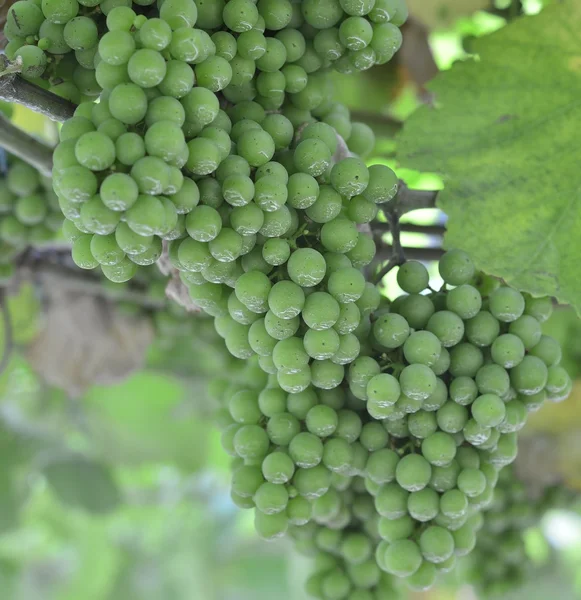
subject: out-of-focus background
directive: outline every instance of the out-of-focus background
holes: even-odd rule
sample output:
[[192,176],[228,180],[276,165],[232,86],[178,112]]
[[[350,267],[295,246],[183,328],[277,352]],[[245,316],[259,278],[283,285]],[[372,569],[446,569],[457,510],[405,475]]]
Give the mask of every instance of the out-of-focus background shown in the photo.
[[[214,402],[206,384],[215,377],[236,377],[244,365],[226,356],[208,318],[184,315],[177,307],[152,317],[137,310],[121,291],[115,306],[72,286],[65,294],[61,272],[47,273],[41,287],[26,283],[8,301],[11,335],[7,335],[8,320],[0,324],[0,341],[11,339],[8,365],[0,376],[0,598],[12,600],[305,600],[304,583],[311,561],[294,552],[290,542],[264,543],[253,532],[252,514],[238,509],[229,498],[229,459],[220,447],[220,435],[213,425]],[[404,47],[397,60],[382,68],[345,79],[337,75],[337,98],[352,108],[353,118],[373,125],[379,140],[372,162],[385,162],[396,168],[394,139],[402,120],[422,102],[431,102],[424,85],[437,71],[469,56],[472,39],[502,28],[514,15],[511,1],[471,0],[408,0],[412,17],[404,30]],[[497,597],[507,600],[570,600],[581,596],[581,512],[549,511],[537,525],[523,532],[526,561],[533,567],[524,587]],[[566,404],[549,406],[533,416],[523,436],[521,468],[530,481],[554,483],[581,490],[581,385],[579,381]],[[581,321],[567,308],[559,308],[544,329],[564,345],[564,364],[575,378],[581,373]],[[404,232],[403,244],[420,248],[439,249],[441,215],[433,210],[414,215],[415,225],[433,226],[428,233]],[[464,582],[462,567],[433,591],[408,597],[435,600],[476,600],[479,595]],[[398,168],[398,174],[414,187],[433,189],[442,185],[436,176]],[[17,106],[14,121],[31,131],[51,135],[44,120]],[[538,12],[547,2],[531,0],[522,3],[528,13]],[[394,277],[385,285],[390,297],[399,293]]]

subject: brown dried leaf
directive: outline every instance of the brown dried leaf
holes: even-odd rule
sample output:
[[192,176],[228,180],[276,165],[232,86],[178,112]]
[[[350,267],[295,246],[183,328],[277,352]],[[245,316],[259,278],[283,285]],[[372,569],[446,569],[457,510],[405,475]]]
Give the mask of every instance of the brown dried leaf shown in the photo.
[[48,297],[45,309],[45,322],[42,331],[30,346],[27,354],[33,368],[51,385],[64,389],[72,396],[77,397],[93,384],[111,384],[124,379],[133,372],[143,367],[148,346],[153,340],[154,333],[150,320],[146,318],[130,316],[118,310],[112,302],[103,298],[74,291],[60,289],[56,280],[53,285],[46,289]]
[[414,19],[409,19],[403,30],[403,42],[402,47],[397,55],[401,65],[409,78],[421,89],[423,94],[426,93],[424,89],[425,84],[438,74],[439,70],[434,60],[428,38],[429,32],[423,24]]

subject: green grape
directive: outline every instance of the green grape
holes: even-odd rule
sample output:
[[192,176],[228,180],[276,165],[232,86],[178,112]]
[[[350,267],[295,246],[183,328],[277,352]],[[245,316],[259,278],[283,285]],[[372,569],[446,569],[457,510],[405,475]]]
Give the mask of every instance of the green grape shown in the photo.
[[104,122],[98,127],[98,131],[104,134],[112,140],[115,141],[123,134],[127,131],[126,125],[116,119],[112,118]]
[[[305,351],[302,340],[296,337],[289,337],[279,341],[274,348],[272,355],[273,361],[278,370],[288,373],[296,373],[302,371],[307,365],[309,361],[309,357]],[[268,332],[268,326],[266,328]]]
[[352,303],[342,304],[341,303],[339,317],[333,328],[341,335],[346,335],[351,333],[356,330],[361,320],[361,314],[359,309],[356,304]]
[[253,498],[257,508],[259,510],[265,514],[272,515],[283,512],[287,506],[289,497],[287,489],[282,485],[269,482],[265,482],[257,490]]
[[[382,539],[390,543],[393,543],[398,540],[405,539],[411,536],[415,528],[415,524],[413,520],[409,515],[407,515],[394,519],[390,519],[382,516],[379,520],[378,526],[379,534]],[[415,492],[408,497],[408,500],[415,494],[419,493]]]
[[82,269],[91,269],[96,268],[99,264],[92,254],[90,247],[92,236],[83,234],[75,240],[72,246],[72,259],[77,266]]
[[100,265],[113,266],[119,264],[125,257],[125,252],[119,247],[113,234],[107,235],[93,235],[90,246],[91,252]]
[[410,434],[419,439],[424,439],[428,437],[437,430],[437,423],[436,418],[433,412],[428,412],[425,410],[425,406],[421,406],[424,410],[419,411],[408,416],[407,422]]
[[450,291],[447,296],[447,308],[465,320],[475,317],[479,312],[482,305],[482,300],[480,294],[477,289],[467,284],[463,284]]
[[477,398],[471,406],[472,416],[479,425],[486,427],[496,427],[502,422],[505,416],[506,410],[504,402],[496,395],[488,393]]
[[263,246],[262,251],[263,257],[267,263],[276,266],[284,264],[290,256],[291,251],[288,241],[276,238],[271,239],[267,240]]
[[324,185],[319,187],[319,191],[317,199],[311,206],[307,207],[306,212],[307,216],[316,223],[327,223],[337,217],[341,212],[343,206],[341,196],[330,186]]
[[394,171],[385,165],[372,165],[369,169],[369,183],[363,194],[368,199],[378,204],[389,202],[395,197],[398,189],[398,180]]
[[275,151],[275,142],[269,133],[261,129],[251,129],[243,133],[238,140],[237,151],[239,155],[246,159],[249,164],[254,167],[259,167],[265,164],[271,160]]
[[269,437],[264,429],[257,425],[243,425],[237,432],[234,437],[234,447],[236,452],[241,458],[248,459],[263,459],[267,452],[269,444]]
[[137,200],[139,193],[138,187],[133,178],[126,174],[120,173],[109,174],[102,183],[100,189],[100,193],[101,199],[105,205],[112,210],[119,211],[123,211],[127,210],[133,206]]
[[354,457],[354,451],[350,443],[346,440],[342,438],[331,438],[325,441],[324,445],[322,463],[330,470],[336,473],[347,473],[352,465]]
[[276,175],[266,175],[255,181],[255,188],[254,201],[264,212],[272,212],[281,208],[286,202],[288,195],[287,189],[284,181]]
[[286,514],[289,520],[289,523],[293,525],[306,525],[310,520],[312,516],[312,506],[310,502],[301,496],[295,497],[297,498],[290,499],[287,505]]
[[472,403],[476,398],[478,394],[478,389],[476,383],[472,378],[463,376],[455,378],[451,383],[449,392],[451,400],[461,405],[467,405]]
[[138,86],[133,83],[123,83],[116,86],[111,92],[109,98],[109,108],[113,116],[117,119],[126,124],[133,125],[139,122],[145,117],[147,110],[147,98],[144,91]]
[[160,96],[150,101],[147,108],[145,120],[147,125],[149,126],[158,121],[163,120],[169,120],[175,122],[180,126],[184,125],[186,118],[186,114],[185,109],[181,102],[175,98],[167,96]]
[[439,494],[431,488],[424,488],[423,490],[411,493],[408,498],[408,509],[409,513],[416,521],[425,522],[433,520],[439,514]]
[[357,243],[359,234],[354,223],[343,217],[338,217],[324,224],[321,230],[321,242],[326,249],[332,252],[345,253],[354,248]]
[[421,263],[414,261],[408,261],[401,266],[398,271],[397,278],[398,283],[402,290],[410,294],[418,294],[428,287],[429,283],[429,275],[427,270]]
[[447,433],[441,432],[434,432],[427,436],[422,442],[421,448],[423,456],[430,464],[441,467],[449,465],[456,455],[456,444],[453,437]]
[[388,546],[384,554],[383,561],[386,571],[391,574],[400,577],[408,577],[417,572],[422,563],[422,553],[417,543],[407,538],[402,540],[397,540]]
[[541,338],[542,332],[539,321],[533,317],[527,314],[524,314],[509,325],[509,333],[516,335],[521,338],[526,350],[530,350],[537,345]]
[[439,339],[442,346],[446,348],[454,346],[460,342],[464,336],[465,326],[461,318],[453,312],[449,311],[438,311],[431,316],[427,324],[426,329],[435,335]]
[[489,346],[493,343],[500,333],[500,323],[489,311],[482,311],[466,321],[465,326],[466,338],[473,344],[480,347]]
[[[411,589],[417,591],[426,591],[432,587],[437,577],[437,568],[434,564],[424,561],[416,572],[409,577],[406,582]],[[450,557],[454,559],[454,556]]]
[[319,185],[316,179],[312,176],[306,173],[295,173],[289,176],[288,189],[288,202],[290,206],[299,209],[306,209],[313,205],[317,200],[319,195]]
[[37,34],[45,18],[39,6],[34,3],[23,1],[13,3],[8,10],[5,29],[8,31],[13,31],[19,36],[24,37]]
[[505,287],[500,287],[490,294],[489,302],[490,312],[499,320],[503,322],[510,322],[515,321],[523,314],[525,307],[525,300],[521,293],[511,288]]
[[145,156],[145,146],[143,138],[135,133],[129,132],[121,135],[115,142],[115,147],[117,160],[125,165],[130,166]]
[[437,410],[437,414],[436,416],[439,427],[444,431],[452,434],[460,432],[464,426],[468,418],[468,412],[465,407],[454,402],[446,402]]
[[397,307],[398,312],[407,320],[410,326],[415,329],[422,329],[426,328],[428,321],[434,313],[435,309],[434,305],[428,296],[417,294],[413,294],[402,298]]
[[84,227],[92,233],[103,235],[107,235],[113,233],[121,218],[120,214],[111,210],[105,206],[98,195],[96,195],[88,201],[82,204],[80,212],[81,221]]
[[452,533],[454,540],[454,553],[458,556],[464,556],[470,553],[476,545],[476,533],[470,523],[467,523]]
[[[160,239],[154,237],[148,249],[141,253],[133,254],[129,256],[130,260],[141,266],[146,266],[153,265],[161,257],[162,251],[162,243]],[[119,225],[117,230],[119,229]]]
[[510,382],[514,388],[519,394],[530,395],[539,393],[547,384],[549,371],[544,361],[536,356],[530,355],[526,355],[518,365],[511,369],[510,374]]
[[197,64],[195,68],[195,74],[198,84],[214,92],[222,90],[229,84],[232,78],[232,68],[226,59],[219,56],[210,56],[201,63]]
[[539,341],[530,351],[531,355],[539,358],[549,367],[555,366],[561,361],[562,353],[559,343],[553,338],[547,335],[542,335]]
[[309,432],[323,438],[332,435],[336,430],[338,423],[338,417],[336,411],[330,407],[323,405],[318,405],[310,409],[306,416],[306,425]]
[[421,364],[431,366],[437,361],[441,351],[441,345],[439,340],[435,335],[428,331],[416,331],[407,338],[403,346],[404,355],[407,361],[412,364]]
[[328,281],[328,289],[330,294],[340,303],[348,303],[357,301],[362,296],[365,289],[365,279],[362,273],[356,269],[351,267],[347,267],[336,271],[331,274]]
[[431,477],[431,467],[429,462],[422,456],[415,454],[411,454],[403,457],[398,463],[396,470],[396,482],[404,489],[411,492],[420,491],[428,485]]
[[322,330],[331,328],[336,322],[339,317],[340,308],[338,302],[329,294],[325,292],[314,292],[307,297],[302,312],[302,317],[307,326],[316,330]]
[[434,563],[441,563],[449,559],[452,555],[454,551],[454,539],[451,533],[442,527],[434,526],[430,526],[422,533],[419,539],[419,544],[423,557],[428,561]]
[[510,333],[501,335],[494,341],[491,347],[491,356],[493,361],[507,369],[517,366],[523,360],[525,353],[524,345],[520,338]]
[[153,235],[142,236],[134,232],[125,222],[120,222],[115,229],[115,239],[120,248],[126,253],[132,255],[145,253],[152,246],[153,240]]
[[425,400],[435,391],[437,383],[436,377],[432,370],[425,365],[419,364],[413,364],[404,368],[401,372],[399,382],[403,393],[410,398],[416,400]]
[[[243,465],[233,471],[231,485],[232,489],[236,494],[245,498],[253,497],[257,491],[264,482],[264,478],[259,467]],[[239,428],[237,425],[236,432]]]
[[39,177],[38,173],[34,168],[27,164],[22,162],[18,162],[13,164],[8,171],[6,182],[9,191],[18,196],[28,196],[33,194],[36,190],[39,184]]
[[20,223],[31,226],[38,224],[45,220],[48,210],[45,199],[42,195],[38,194],[28,196],[24,196],[17,199],[15,204],[13,213]]
[[483,355],[480,349],[469,343],[461,343],[454,347],[450,351],[450,373],[455,377],[465,376],[470,377],[474,377],[484,361]]
[[330,359],[339,351],[340,345],[340,337],[335,330],[331,329],[321,330],[310,329],[305,333],[304,340],[304,347],[308,355],[312,358],[320,360]]
[[491,364],[482,366],[477,373],[475,378],[480,394],[492,393],[502,398],[508,393],[510,386],[510,380],[508,372],[500,366],[495,364]]
[[442,278],[447,284],[457,286],[463,285],[469,283],[473,278],[475,270],[474,266],[469,256],[465,252],[455,249],[447,252],[441,258],[439,262],[439,271]]
[[313,287],[319,284],[323,279],[326,271],[324,258],[320,253],[313,249],[309,248],[299,248],[292,253],[287,263],[288,274],[291,280],[302,287]]
[[266,540],[274,540],[284,536],[288,528],[288,517],[282,513],[268,515],[256,509],[254,523],[256,531],[260,537]]
[[560,393],[567,389],[570,383],[570,378],[567,371],[561,366],[556,365],[548,367],[546,388],[549,393],[554,394]]
[[535,298],[527,294],[525,296],[525,314],[532,316],[541,323],[545,322],[551,315],[553,311],[553,304],[551,299],[547,297]]
[[475,419],[469,419],[463,427],[463,434],[466,440],[473,445],[477,446],[487,442],[491,435],[491,429],[487,426],[479,424]]
[[373,29],[369,21],[361,17],[355,16],[351,16],[344,20],[339,27],[339,37],[342,44],[350,50],[361,50],[370,44],[373,36]]
[[373,331],[375,338],[380,345],[386,348],[391,349],[397,348],[403,345],[410,335],[410,329],[408,323],[404,318],[396,314],[391,313],[380,316],[374,324]]
[[369,182],[369,172],[365,164],[360,158],[348,157],[335,164],[332,168],[330,176],[332,185],[341,195],[349,198],[363,193]]
[[483,493],[486,487],[486,478],[483,472],[475,468],[465,468],[460,473],[458,477],[458,489],[462,492],[469,498],[473,498]]
[[330,165],[331,157],[331,152],[328,146],[320,139],[312,138],[302,140],[295,149],[294,158],[294,163],[299,172],[308,174],[314,177],[322,175]]
[[20,71],[23,76],[31,78],[41,77],[46,69],[47,61],[45,53],[39,48],[36,46],[26,45],[19,48],[14,54],[14,58],[20,60]]

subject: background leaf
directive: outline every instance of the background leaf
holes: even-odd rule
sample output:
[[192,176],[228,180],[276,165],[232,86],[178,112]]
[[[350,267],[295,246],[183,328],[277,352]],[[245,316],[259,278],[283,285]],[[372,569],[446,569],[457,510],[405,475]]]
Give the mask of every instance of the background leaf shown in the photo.
[[51,461],[43,470],[49,484],[61,502],[68,505],[80,508],[93,513],[106,513],[115,509],[121,502],[120,493],[111,472],[105,465],[80,456],[71,455]]
[[446,188],[439,196],[439,206],[450,216],[446,245],[468,251],[480,269],[503,278],[513,286],[536,295],[552,295],[581,311],[581,279],[578,272],[581,259],[581,180],[578,132],[581,114],[581,45],[578,33],[581,23],[581,4],[565,0],[551,7],[538,16],[521,18],[493,35],[477,40],[474,47],[480,59],[457,64],[451,71],[440,74],[428,87],[435,97],[435,106],[424,106],[409,119],[400,138],[398,157],[403,166],[441,173],[446,180]]

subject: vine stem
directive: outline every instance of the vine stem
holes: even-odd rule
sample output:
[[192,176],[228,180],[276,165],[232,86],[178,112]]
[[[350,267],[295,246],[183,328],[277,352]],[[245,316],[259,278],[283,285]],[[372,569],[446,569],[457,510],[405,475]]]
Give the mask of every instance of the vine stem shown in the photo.
[[51,92],[28,81],[16,74],[12,73],[8,73],[0,78],[0,99],[10,103],[20,104],[34,111],[42,114],[55,121],[63,122],[72,117],[75,109],[76,105],[69,101]]
[[52,156],[53,150],[42,142],[15,126],[4,116],[0,115],[0,145],[10,153],[26,162],[34,167],[46,176],[50,176],[52,169]]
[[415,210],[436,207],[437,191],[432,191],[412,190],[404,183],[400,181],[396,198],[384,210],[385,215],[389,229],[393,239],[391,249],[391,254],[387,263],[377,274],[375,278],[375,283],[380,283],[387,274],[394,268],[403,264],[406,260],[406,254],[401,242],[401,236],[402,226],[400,223],[401,216]]
[[405,262],[406,258],[400,239],[401,233],[399,219],[399,215],[396,209],[389,209],[385,211],[391,234],[393,239],[392,249],[392,253],[387,263],[378,273],[375,279],[376,283],[381,282],[386,275],[394,268],[401,265]]

